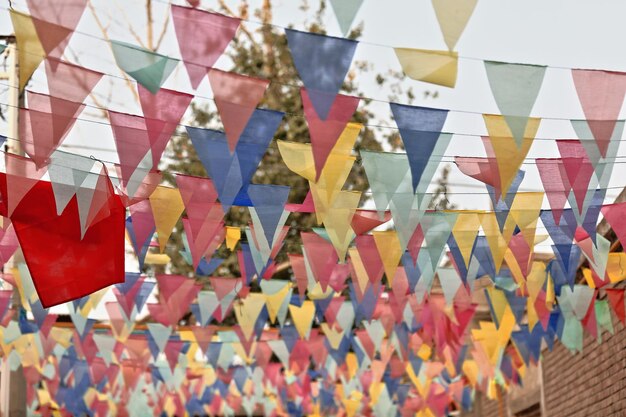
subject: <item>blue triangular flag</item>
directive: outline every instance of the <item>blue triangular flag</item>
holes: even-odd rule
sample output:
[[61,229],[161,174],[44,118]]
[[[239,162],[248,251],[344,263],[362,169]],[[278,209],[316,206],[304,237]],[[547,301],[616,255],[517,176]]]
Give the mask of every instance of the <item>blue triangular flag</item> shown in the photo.
[[[449,140],[449,137],[443,137],[441,133],[448,114],[448,110],[402,105],[394,103],[389,103],[397,125],[409,160],[412,177],[413,189],[416,190],[425,171],[427,166],[433,157],[433,152],[441,136],[443,140]],[[445,148],[438,155],[434,155],[434,157],[440,161]],[[433,178],[425,178],[429,182]]]
[[290,29],[285,29],[288,43],[294,63],[299,75],[303,82],[312,103],[320,119],[326,120],[333,103],[343,83],[351,64],[358,42],[350,39],[332,37],[319,34],[298,31]]

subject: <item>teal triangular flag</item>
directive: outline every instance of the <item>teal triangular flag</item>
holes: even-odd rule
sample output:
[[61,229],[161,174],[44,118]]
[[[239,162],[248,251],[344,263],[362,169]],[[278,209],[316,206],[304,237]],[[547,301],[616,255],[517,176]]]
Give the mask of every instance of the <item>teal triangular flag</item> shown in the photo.
[[378,211],[382,218],[384,211],[388,208],[392,198],[397,191],[399,186],[406,177],[410,168],[409,161],[406,154],[398,153],[393,153],[373,152],[361,150],[362,164],[365,170],[373,196],[374,202]]
[[166,80],[171,74],[179,62],[177,59],[171,58],[134,45],[118,41],[111,41],[111,46],[116,62],[121,69],[152,93],[156,94]]
[[150,333],[157,347],[158,347],[159,353],[163,352],[171,334],[172,334],[172,327],[167,327],[159,323],[148,323],[147,326]]
[[546,67],[542,66],[485,61],[485,66],[489,82],[494,98],[510,129],[519,147],[523,141],[527,123],[544,78]]
[[336,17],[338,21],[339,25],[344,36],[347,36],[350,31],[350,28],[353,22],[355,17],[363,3],[363,0],[330,0],[333,9]]

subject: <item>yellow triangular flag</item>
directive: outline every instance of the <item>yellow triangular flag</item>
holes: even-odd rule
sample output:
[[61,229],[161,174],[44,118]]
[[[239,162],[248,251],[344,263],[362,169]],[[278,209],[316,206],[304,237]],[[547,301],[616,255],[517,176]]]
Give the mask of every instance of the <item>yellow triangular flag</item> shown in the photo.
[[305,178],[310,181],[315,181],[316,177],[315,163],[314,161],[311,144],[285,141],[277,141],[278,148],[284,162],[289,169],[295,173]]
[[315,305],[312,301],[304,301],[301,307],[290,304],[289,309],[292,319],[297,330],[299,334],[302,339],[308,339],[309,334],[311,329],[313,320],[315,313]]
[[31,77],[46,55],[37,33],[32,19],[29,15],[10,9],[10,14],[14,29],[18,51],[19,79],[19,90],[22,91]]
[[286,285],[281,289],[273,294],[265,294],[265,300],[267,307],[269,316],[272,323],[276,323],[277,316],[284,302],[286,297],[290,294],[290,285]]
[[480,219],[478,213],[474,211],[469,211],[465,212],[461,211],[458,216],[455,224],[452,230],[452,233],[460,252],[462,255],[466,267],[468,267],[470,262],[471,254],[476,239],[477,233],[480,227]]
[[234,251],[236,246],[239,241],[241,237],[241,228],[239,227],[227,226],[226,229],[226,245],[229,250]]
[[338,255],[340,264],[344,262],[347,251],[355,235],[351,227],[351,223],[359,203],[361,196],[361,192],[340,191],[331,206],[327,210],[327,215],[325,216],[324,225],[330,239]]
[[431,50],[403,48],[394,48],[395,52],[405,74],[410,78],[419,81],[430,83],[447,87],[454,88],[457,80],[458,64],[458,54],[455,52]]
[[403,252],[401,243],[396,232],[392,230],[388,231],[374,231],[373,234],[376,246],[381,258],[387,279],[390,285],[392,284],[397,268]]
[[454,49],[469,20],[472,15],[478,0],[432,0],[433,7],[435,11],[446,44],[450,51]]
[[505,195],[518,172],[532,145],[541,121],[539,118],[529,118],[526,127],[525,133],[520,146],[518,147],[517,142],[504,116],[500,115],[483,115],[484,120],[489,134],[491,146],[497,163],[500,179],[501,193]]
[[160,251],[164,252],[166,244],[175,226],[183,212],[185,207],[179,189],[159,186],[155,190],[149,197],[157,232]]
[[237,320],[246,339],[250,339],[254,331],[256,322],[265,304],[266,299],[264,295],[260,293],[250,293],[247,297],[241,300],[233,309],[234,309]]

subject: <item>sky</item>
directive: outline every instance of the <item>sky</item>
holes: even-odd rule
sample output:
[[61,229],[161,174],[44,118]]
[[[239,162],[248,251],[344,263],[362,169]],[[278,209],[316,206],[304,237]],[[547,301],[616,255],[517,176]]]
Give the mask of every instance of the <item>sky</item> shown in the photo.
[[[449,162],[453,156],[485,156],[479,136],[487,133],[480,113],[499,113],[486,77],[483,60],[548,65],[543,85],[531,115],[544,118],[528,158],[559,156],[553,139],[572,139],[576,137],[568,119],[584,118],[572,81],[570,68],[582,68],[626,71],[626,61],[623,57],[623,40],[626,36],[623,18],[626,14],[626,2],[615,0],[567,0],[540,1],[480,0],[456,48],[460,55],[457,88],[438,87],[405,78],[402,84],[405,88],[411,87],[416,93],[414,105],[451,109],[444,131],[458,133],[453,137],[444,159]],[[430,0],[365,0],[353,24],[364,23],[364,31],[354,61],[368,60],[374,68],[367,74],[357,74],[356,80],[364,96],[386,101],[392,92],[374,83],[374,76],[390,69],[401,70],[392,47],[446,49]],[[123,80],[110,51],[91,13],[87,9],[70,44],[71,53],[65,54],[68,60],[114,76],[106,76],[94,93],[103,101],[115,90],[115,95],[109,106],[111,110],[142,114]],[[102,114],[93,108],[88,108],[65,141],[63,149],[113,162],[118,161],[110,128],[102,122]],[[136,43],[128,28],[128,21],[144,40],[143,28],[145,24],[144,0],[90,0],[104,25],[110,25],[110,39]],[[450,179],[451,201],[464,209],[489,209],[489,201],[484,188],[479,182],[465,176],[453,164]],[[273,0],[274,24],[284,27],[291,25],[296,29],[304,29],[307,15],[300,10],[299,0]],[[182,63],[163,87],[192,92]],[[624,157],[616,164],[609,188],[621,186],[626,173],[626,149],[623,144],[617,154]],[[174,31],[170,21],[160,53],[175,57],[180,56]],[[542,190],[541,183],[535,167],[527,164],[527,174],[520,191]],[[387,103],[377,103],[370,107],[382,124],[394,126]],[[169,11],[167,0],[154,0],[154,18],[159,28]],[[6,0],[0,3],[0,35],[12,32]],[[196,102],[215,108],[206,78],[197,92]],[[330,7],[324,15],[328,35],[342,36]],[[33,91],[46,92],[45,78],[39,69],[29,86]],[[218,9],[218,0],[202,0],[201,8]],[[7,103],[6,81],[0,81],[0,102]],[[13,0],[15,9],[26,11],[26,0]],[[619,194],[619,188],[607,192],[607,203]],[[248,0],[251,10],[261,5],[263,0]],[[218,68],[229,69],[228,60],[224,58],[217,63]],[[423,96],[426,90],[439,92],[437,98]],[[258,29],[257,23],[243,22],[249,30]],[[225,0],[236,11],[239,0]],[[313,10],[319,0],[307,0]],[[0,123],[0,134],[6,133],[6,124]],[[184,5],[184,1],[176,0],[172,3]],[[407,103],[400,96],[397,101]]]

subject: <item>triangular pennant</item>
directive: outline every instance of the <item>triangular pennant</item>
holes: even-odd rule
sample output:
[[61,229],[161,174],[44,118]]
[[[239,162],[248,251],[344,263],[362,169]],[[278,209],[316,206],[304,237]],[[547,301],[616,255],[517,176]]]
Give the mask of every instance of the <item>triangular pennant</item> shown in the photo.
[[387,231],[377,231],[373,232],[373,236],[381,259],[382,259],[384,268],[388,283],[391,285],[394,279],[403,251],[397,233],[392,230]]
[[488,78],[494,98],[508,125],[518,147],[522,145],[530,115],[544,79],[546,67],[541,66],[485,61],[485,66]]
[[253,114],[239,140],[234,154],[230,153],[226,137],[223,132],[213,130],[187,127],[187,132],[200,159],[207,172],[212,179],[217,190],[223,207],[226,212],[235,203],[239,205],[250,205],[247,188],[268,146],[280,124],[284,114],[276,111],[257,109]]
[[265,237],[269,249],[273,248],[277,235],[278,230],[284,225],[286,218],[283,214],[286,203],[289,196],[290,187],[273,185],[261,185],[253,184],[248,187],[248,194],[253,205],[250,210],[255,226]]
[[346,36],[349,34],[351,26],[353,22],[355,17],[363,3],[363,0],[331,0],[330,2],[333,9],[343,35]]
[[379,219],[377,211],[373,210],[357,209],[352,220],[351,225],[353,230],[356,235],[363,235],[368,232],[384,224],[391,220],[391,213],[386,211],[382,219]]
[[432,4],[436,14],[446,44],[451,52],[454,49],[469,20],[472,15],[478,0],[469,0],[461,2],[453,0],[432,0]]
[[320,34],[298,31],[290,29],[285,29],[289,48],[296,68],[316,112],[321,120],[326,120],[331,108],[349,70],[358,42],[353,40],[331,37]]
[[[33,21],[41,39],[47,55],[56,58],[61,58],[70,38],[77,26],[82,16],[87,4],[87,0],[67,0],[51,2],[44,2],[33,0],[27,0],[28,7],[33,18]],[[50,22],[55,24],[56,28],[51,28]],[[52,38],[54,43],[50,44]]]
[[208,76],[216,103],[228,142],[231,153],[235,150],[238,141],[255,109],[261,101],[270,82],[267,80],[249,77],[233,73],[213,69],[209,71]]
[[119,41],[110,41],[112,51],[118,66],[125,72],[152,93],[156,94],[163,84],[174,70],[178,63],[178,60],[149,50],[142,47]]
[[171,10],[174,26],[183,61],[187,70],[193,88],[197,89],[203,78],[214,65],[234,37],[240,24],[240,19],[226,16],[201,10],[172,5]]
[[344,131],[348,122],[352,117],[358,107],[360,99],[356,97],[341,95],[337,95],[327,113],[327,117],[322,120],[317,113],[308,90],[301,88],[301,95],[305,114],[310,133],[313,156],[315,163],[316,175],[315,182],[319,179],[330,153],[335,146],[339,138]]
[[61,214],[71,199],[80,189],[95,164],[95,160],[77,155],[63,152],[55,152],[52,157],[50,165],[48,165],[48,172],[54,193],[57,211],[57,214]]
[[43,60],[46,54],[38,36],[37,31],[32,19],[30,15],[15,11],[12,7],[9,11],[15,34],[17,46],[20,52],[18,55],[19,81],[19,90],[22,91],[39,65]]
[[168,240],[172,232],[174,227],[183,213],[185,207],[183,203],[181,195],[178,189],[159,186],[152,194],[149,199],[151,205],[161,252],[163,253]]
[[162,155],[171,137],[175,132],[179,122],[185,113],[193,97],[193,95],[165,89],[159,89],[156,93],[152,92],[138,84],[137,88],[141,106],[144,116],[146,129],[150,145],[152,160],[152,167],[156,169],[162,158]]
[[419,49],[401,48],[394,48],[394,50],[404,73],[410,78],[416,80],[452,88],[454,88],[456,84],[458,68],[458,52]]
[[148,200],[143,200],[129,207],[133,231],[136,239],[135,246],[134,248],[136,253],[140,253],[142,249],[145,245],[149,244],[156,229],[155,221],[150,201]]
[[347,251],[355,235],[351,227],[352,220],[361,198],[362,192],[342,191],[337,196],[335,200],[328,209],[324,221],[324,225],[330,240],[337,252],[340,262],[344,262]]
[[[411,170],[414,192],[422,180],[422,176],[425,172],[427,166],[434,158],[436,167],[447,147],[439,146],[439,153],[433,155],[433,151],[441,139],[449,141],[452,135],[441,135],[441,133],[449,111],[445,110],[410,106],[391,103],[391,109],[406,150]],[[430,183],[433,177],[429,175],[424,178],[424,183]]]
[[626,90],[626,73],[602,71],[573,69],[572,75],[578,96],[585,115],[586,121],[593,136],[602,157],[606,157],[608,146],[611,140],[620,111],[622,107]]

